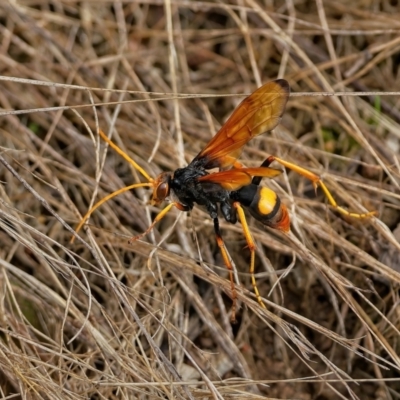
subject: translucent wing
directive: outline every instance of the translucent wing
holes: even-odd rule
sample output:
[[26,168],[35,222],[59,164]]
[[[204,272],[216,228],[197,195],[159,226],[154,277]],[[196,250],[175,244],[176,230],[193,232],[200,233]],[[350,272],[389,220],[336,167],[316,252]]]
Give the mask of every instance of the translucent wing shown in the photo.
[[252,180],[252,177],[257,176],[271,178],[275,177],[281,173],[281,171],[276,169],[264,167],[260,167],[256,168],[249,168],[233,169],[225,171],[222,171],[203,176],[198,179],[199,182],[217,184],[221,187],[229,191],[233,191],[238,190],[242,187],[250,184]]
[[284,111],[290,91],[289,85],[287,81],[282,79],[278,79],[267,83],[258,89],[240,103],[228,120],[200,153],[194,159],[190,164],[200,164],[204,169],[209,169],[217,167],[222,168],[227,168],[231,167],[239,156],[243,147],[248,141],[257,136],[276,127]]

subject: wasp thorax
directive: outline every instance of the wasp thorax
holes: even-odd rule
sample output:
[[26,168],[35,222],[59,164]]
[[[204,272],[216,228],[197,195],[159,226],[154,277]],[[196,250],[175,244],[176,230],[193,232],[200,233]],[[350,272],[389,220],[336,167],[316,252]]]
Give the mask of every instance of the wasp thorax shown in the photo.
[[170,191],[170,184],[172,173],[168,172],[163,172],[165,173],[162,173],[155,179],[153,192],[151,200],[151,204],[155,205],[160,203],[164,201],[169,195]]

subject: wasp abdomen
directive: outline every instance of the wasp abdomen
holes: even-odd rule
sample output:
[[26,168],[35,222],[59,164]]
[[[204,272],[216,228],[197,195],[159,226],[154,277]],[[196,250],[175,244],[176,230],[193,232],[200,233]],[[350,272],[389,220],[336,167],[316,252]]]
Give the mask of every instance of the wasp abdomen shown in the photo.
[[244,206],[248,208],[252,216],[263,224],[282,231],[285,232],[289,232],[290,228],[290,221],[288,212],[286,207],[275,192],[268,188],[251,184],[246,186],[235,192],[233,199],[240,202]]

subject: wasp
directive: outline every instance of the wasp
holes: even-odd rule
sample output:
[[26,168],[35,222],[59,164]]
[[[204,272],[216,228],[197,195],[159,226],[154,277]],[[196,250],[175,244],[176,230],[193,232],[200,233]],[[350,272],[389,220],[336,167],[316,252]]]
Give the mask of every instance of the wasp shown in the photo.
[[[237,160],[245,144],[258,135],[273,130],[279,123],[284,112],[290,93],[289,83],[283,79],[277,79],[263,85],[240,103],[226,122],[198,155],[187,166],[171,172],[164,172],[154,179],[101,131],[99,132],[103,140],[130,163],[147,179],[146,183],[133,184],[108,195],[92,207],[82,219],[76,230],[78,232],[92,212],[106,201],[119,194],[138,187],[152,187],[151,204],[158,205],[168,199],[169,204],[158,214],[146,231],[129,239],[130,244],[148,234],[159,221],[174,207],[182,211],[189,212],[196,204],[205,208],[213,223],[217,243],[230,276],[232,304],[232,321],[235,320],[237,294],[233,278],[233,266],[221,234],[219,219],[220,214],[229,223],[235,224],[240,221],[250,254],[250,265],[249,269],[253,288],[258,303],[265,308],[257,287],[254,274],[256,246],[246,219],[245,210],[249,212],[251,216],[264,225],[286,233],[290,232],[290,220],[287,208],[273,190],[260,185],[262,178],[273,178],[280,174],[281,170],[269,166],[275,162],[311,180],[314,188],[321,187],[331,205],[342,214],[357,218],[363,218],[374,214],[374,212],[359,214],[350,212],[338,205],[331,193],[318,175],[295,164],[271,155],[257,168],[247,168]],[[209,171],[218,168],[217,172]]]

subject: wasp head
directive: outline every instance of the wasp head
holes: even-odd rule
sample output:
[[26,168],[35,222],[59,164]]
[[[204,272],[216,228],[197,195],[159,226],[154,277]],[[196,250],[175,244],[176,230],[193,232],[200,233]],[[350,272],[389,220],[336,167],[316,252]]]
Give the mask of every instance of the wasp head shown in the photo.
[[162,172],[153,182],[153,191],[152,196],[150,201],[151,205],[157,205],[161,203],[169,196],[170,192],[170,183],[172,176],[172,172]]

